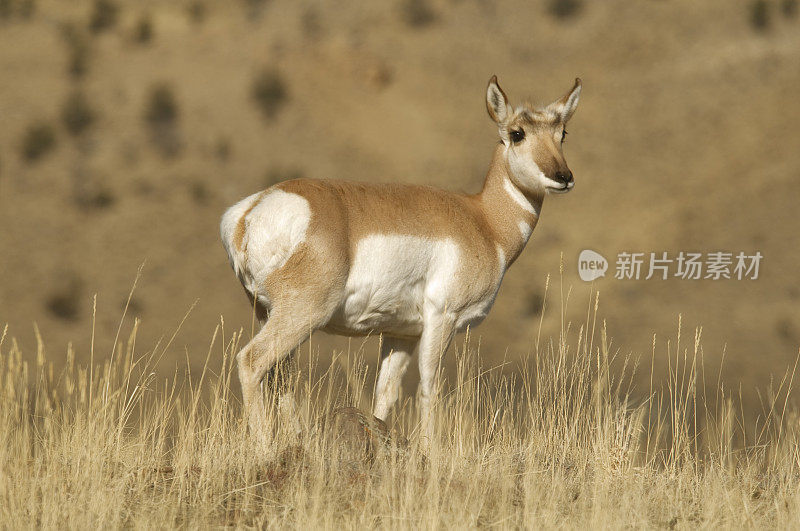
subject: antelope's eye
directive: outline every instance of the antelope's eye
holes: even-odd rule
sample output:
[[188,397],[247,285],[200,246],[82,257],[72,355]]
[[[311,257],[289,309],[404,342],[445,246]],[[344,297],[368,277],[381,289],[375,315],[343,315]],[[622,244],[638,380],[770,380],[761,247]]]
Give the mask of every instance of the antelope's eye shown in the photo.
[[562,143],[565,142],[567,134],[568,134],[566,130],[564,130],[566,129],[562,130],[562,134],[561,141]]
[[510,132],[510,137],[513,143],[518,143],[522,141],[525,137],[525,132],[521,130],[514,130]]

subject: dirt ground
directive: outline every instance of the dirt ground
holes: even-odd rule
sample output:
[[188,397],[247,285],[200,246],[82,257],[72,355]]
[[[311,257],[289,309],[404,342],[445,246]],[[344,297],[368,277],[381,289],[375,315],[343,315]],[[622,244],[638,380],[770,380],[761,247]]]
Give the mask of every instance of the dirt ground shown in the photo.
[[[60,357],[72,341],[82,363],[90,357],[93,294],[97,294],[95,358],[107,357],[138,267],[145,265],[128,313],[141,319],[139,350],[146,353],[160,336],[168,340],[189,308],[195,304],[159,367],[167,375],[186,362],[202,367],[215,325],[224,317],[226,333],[251,326],[250,309],[219,242],[218,221],[226,206],[272,183],[297,176],[434,184],[454,190],[478,191],[497,138],[484,106],[485,82],[495,73],[511,99],[546,103],[562,95],[579,75],[585,85],[565,150],[577,184],[569,195],[549,197],[529,245],[507,276],[490,317],[473,333],[487,361],[520,360],[529,355],[537,338],[546,277],[552,275],[541,337],[556,335],[561,323],[559,260],[564,259],[563,290],[570,293],[565,315],[577,327],[588,313],[591,287],[577,276],[579,251],[591,248],[613,261],[618,252],[762,252],[763,259],[758,280],[616,280],[612,271],[594,284],[614,347],[648,361],[656,334],[655,379],[666,377],[666,341],[675,341],[679,314],[683,324],[682,344],[691,347],[694,327],[703,326],[703,360],[715,377],[724,352],[723,380],[728,388],[740,388],[750,408],[761,411],[757,393],[794,363],[800,344],[800,287],[797,276],[800,223],[796,210],[800,191],[800,14],[792,1],[763,2],[715,0],[505,2],[456,0],[328,3],[286,0],[214,2],[5,0],[0,3],[0,319],[29,353],[36,343],[35,322],[51,357]],[[324,352],[347,347],[349,340],[317,334],[311,344]],[[378,355],[374,339],[363,347]],[[640,375],[642,394],[649,369]]]

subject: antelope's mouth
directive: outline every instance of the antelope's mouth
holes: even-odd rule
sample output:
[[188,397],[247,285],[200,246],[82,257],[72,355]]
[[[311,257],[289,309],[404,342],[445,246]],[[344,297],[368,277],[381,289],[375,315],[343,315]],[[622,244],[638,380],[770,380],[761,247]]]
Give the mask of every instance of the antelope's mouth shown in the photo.
[[574,186],[574,181],[572,181],[561,186],[548,186],[547,188],[549,192],[559,194],[563,194],[569,192]]

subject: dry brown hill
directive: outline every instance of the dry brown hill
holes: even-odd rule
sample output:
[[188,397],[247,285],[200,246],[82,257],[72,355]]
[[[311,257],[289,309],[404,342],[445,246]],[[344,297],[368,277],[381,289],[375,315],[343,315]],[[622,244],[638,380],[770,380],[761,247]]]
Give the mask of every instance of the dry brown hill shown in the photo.
[[[166,373],[187,356],[201,366],[215,324],[223,314],[228,330],[250,326],[249,308],[218,240],[218,219],[228,204],[277,180],[299,176],[427,183],[471,191],[479,188],[496,136],[483,104],[485,82],[496,73],[512,99],[552,100],[566,91],[577,74],[585,81],[581,104],[571,125],[566,155],[578,182],[570,195],[549,198],[531,243],[507,277],[492,314],[478,330],[485,357],[493,359],[526,357],[536,335],[546,274],[558,275],[559,255],[565,259],[564,286],[572,288],[567,317],[583,322],[591,295],[575,271],[578,252],[589,247],[612,259],[619,251],[760,251],[764,257],[758,281],[600,280],[601,311],[616,345],[649,358],[653,333],[661,344],[674,335],[682,313],[686,339],[702,324],[705,364],[716,367],[727,344],[724,378],[756,404],[752,388],[762,387],[794,361],[800,342],[800,288],[796,274],[800,227],[796,207],[800,193],[800,20],[791,0],[768,2],[762,19],[749,1],[604,1],[503,2],[462,0],[325,3],[287,0],[219,2],[4,0],[0,6],[0,319],[26,347],[36,344],[32,324],[36,322],[51,354],[75,341],[80,361],[88,358],[93,293],[97,293],[97,351],[107,353],[138,266],[147,260],[131,311],[142,319],[141,351],[172,331],[194,300],[198,301],[162,364]],[[558,290],[549,294],[543,336],[555,334],[560,324]],[[326,351],[347,341],[319,336],[314,341]],[[657,354],[656,375],[664,374],[665,360]]]

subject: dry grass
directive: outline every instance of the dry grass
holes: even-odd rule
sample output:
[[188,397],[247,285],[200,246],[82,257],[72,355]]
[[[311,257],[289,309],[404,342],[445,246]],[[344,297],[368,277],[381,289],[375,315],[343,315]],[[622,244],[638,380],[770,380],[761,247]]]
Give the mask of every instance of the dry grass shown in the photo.
[[368,406],[367,352],[342,352],[331,366],[314,367],[315,355],[300,363],[297,390],[306,429],[298,441],[286,436],[273,409],[268,416],[277,429],[269,448],[256,448],[243,428],[232,363],[243,334],[228,334],[222,322],[214,332],[203,373],[156,382],[153,369],[170,346],[167,341],[140,355],[134,324],[127,342],[116,342],[113,354],[88,367],[77,367],[70,348],[64,373],[56,375],[41,343],[30,367],[15,341],[4,332],[0,344],[0,525],[7,528],[63,528],[208,526],[331,527],[614,527],[631,526],[786,527],[797,524],[800,512],[797,416],[786,411],[793,370],[769,394],[765,417],[753,422],[741,418],[726,390],[705,391],[699,332],[686,349],[681,338],[653,356],[670,356],[670,385],[634,400],[628,385],[635,362],[615,359],[602,324],[596,322],[596,303],[583,324],[563,324],[560,338],[536,340],[528,365],[514,369],[518,377],[502,377],[499,368],[484,368],[468,337],[457,345],[458,379],[443,384],[438,410],[440,437],[423,457],[415,431],[414,400],[402,400],[392,427],[409,438],[408,448],[382,451],[372,461],[342,454],[338,441],[316,421],[337,405]]

